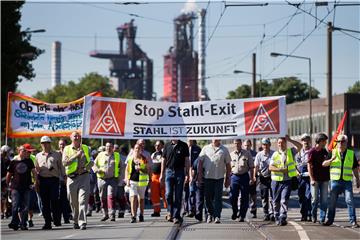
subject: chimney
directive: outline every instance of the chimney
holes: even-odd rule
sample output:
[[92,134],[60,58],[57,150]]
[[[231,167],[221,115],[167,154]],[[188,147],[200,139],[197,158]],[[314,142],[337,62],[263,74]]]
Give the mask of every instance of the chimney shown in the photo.
[[52,45],[52,50],[51,69],[51,77],[52,87],[54,87],[61,84],[61,42],[57,41],[54,41]]

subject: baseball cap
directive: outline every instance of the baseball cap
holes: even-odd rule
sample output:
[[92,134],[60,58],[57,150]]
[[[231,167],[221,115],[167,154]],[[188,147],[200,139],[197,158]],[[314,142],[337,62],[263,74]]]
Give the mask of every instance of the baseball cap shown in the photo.
[[271,144],[271,142],[269,138],[262,138],[261,143],[264,144]]
[[26,151],[31,152],[37,150],[30,145],[32,144],[27,143],[25,144],[22,145],[22,146]]
[[311,138],[309,134],[305,133],[301,135],[301,140],[308,139],[310,139]]
[[42,136],[40,140],[40,143],[50,143],[53,141],[49,138],[51,137],[46,136]]

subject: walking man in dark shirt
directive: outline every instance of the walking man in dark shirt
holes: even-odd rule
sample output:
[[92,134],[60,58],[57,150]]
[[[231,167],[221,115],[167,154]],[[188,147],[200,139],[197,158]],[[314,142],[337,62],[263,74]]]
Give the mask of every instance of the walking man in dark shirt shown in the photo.
[[34,167],[35,167],[33,162],[30,158],[30,154],[33,149],[30,144],[24,144],[18,148],[19,158],[12,161],[10,163],[6,177],[6,182],[7,186],[11,188],[12,208],[12,218],[11,222],[8,226],[14,230],[18,230],[20,224],[21,230],[28,230],[27,225],[28,210],[30,198],[30,191],[32,183],[32,178],[31,173],[33,174],[35,181],[34,187],[37,188],[38,184],[37,179],[37,175]]
[[163,162],[161,168],[160,182],[164,184],[165,181],[166,191],[166,198],[168,205],[168,212],[166,218],[169,222],[173,221],[175,225],[181,223],[182,219],[180,215],[183,192],[184,182],[187,182],[189,179],[189,170],[190,166],[189,155],[189,149],[187,144],[179,140],[172,140],[165,145],[163,153]]
[[315,138],[315,146],[309,151],[308,160],[308,171],[310,179],[311,191],[312,201],[311,199],[312,207],[311,213],[312,217],[312,220],[315,224],[317,221],[317,209],[320,202],[320,214],[319,216],[320,224],[324,224],[325,220],[327,208],[328,202],[327,204],[328,192],[328,186],[330,178],[329,167],[325,167],[321,164],[328,158],[328,153],[325,148],[327,141],[328,137],[323,133],[318,133]]

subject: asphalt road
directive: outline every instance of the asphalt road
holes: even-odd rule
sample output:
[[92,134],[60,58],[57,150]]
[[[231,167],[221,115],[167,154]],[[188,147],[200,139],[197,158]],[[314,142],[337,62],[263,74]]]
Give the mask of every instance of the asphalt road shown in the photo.
[[[258,218],[254,219],[248,218],[246,222],[241,223],[230,220],[231,210],[225,199],[221,224],[207,223],[198,223],[192,218],[184,218],[184,223],[180,226],[174,225],[165,221],[165,209],[162,213],[162,217],[158,218],[151,218],[152,209],[147,209],[145,213],[145,222],[139,223],[131,224],[129,214],[126,214],[124,219],[116,219],[116,222],[100,222],[101,214],[97,213],[88,218],[88,226],[87,230],[76,230],[72,229],[72,224],[64,224],[59,227],[54,227],[53,230],[40,230],[45,221],[36,214],[34,221],[35,226],[27,231],[15,231],[6,227],[11,219],[5,219],[1,221],[1,233],[2,239],[32,239],[36,240],[49,239],[70,239],[74,240],[87,239],[98,239],[102,240],[109,239],[282,239],[286,240],[309,239],[360,239],[360,228],[352,229],[348,221],[348,213],[342,196],[339,200],[334,226],[326,227],[310,222],[300,222],[300,215],[295,192],[290,199],[289,225],[281,227],[275,225],[274,223],[262,221],[261,208],[258,208]],[[360,193],[355,193],[355,205],[357,209],[358,222],[360,222]]]

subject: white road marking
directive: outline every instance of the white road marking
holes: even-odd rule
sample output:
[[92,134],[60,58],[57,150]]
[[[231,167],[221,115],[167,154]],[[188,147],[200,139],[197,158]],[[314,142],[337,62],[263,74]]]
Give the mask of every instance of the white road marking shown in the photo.
[[77,234],[70,234],[72,235],[68,235],[61,238],[62,239],[68,239],[73,237]]
[[310,240],[306,232],[303,228],[302,226],[295,222],[291,221],[288,222],[293,225],[297,231],[299,236],[301,240]]

